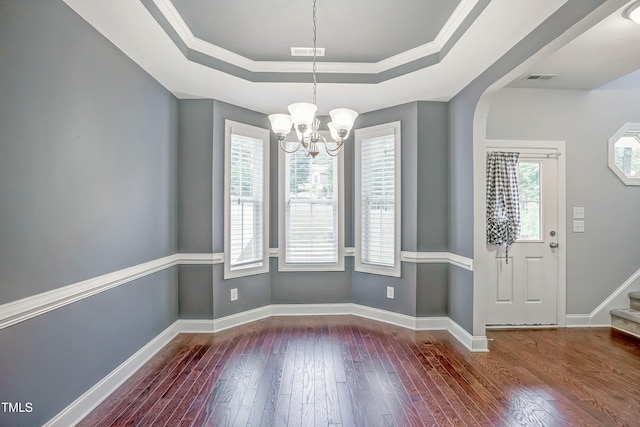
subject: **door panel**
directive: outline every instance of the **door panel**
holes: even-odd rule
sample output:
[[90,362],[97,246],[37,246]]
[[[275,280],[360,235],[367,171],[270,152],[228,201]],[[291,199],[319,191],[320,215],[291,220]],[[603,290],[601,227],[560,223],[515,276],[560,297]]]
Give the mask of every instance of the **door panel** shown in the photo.
[[557,292],[558,268],[557,249],[552,249],[549,244],[557,242],[558,204],[557,184],[558,184],[557,160],[553,158],[536,159],[521,155],[519,161],[519,185],[520,195],[521,231],[518,240],[509,248],[507,261],[504,248],[495,251],[496,264],[490,275],[487,325],[550,325],[557,324]]

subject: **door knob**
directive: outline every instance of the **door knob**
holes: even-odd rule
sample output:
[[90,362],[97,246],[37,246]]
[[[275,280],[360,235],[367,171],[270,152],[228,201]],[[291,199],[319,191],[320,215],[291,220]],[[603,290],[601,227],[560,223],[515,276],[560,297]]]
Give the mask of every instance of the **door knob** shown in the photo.
[[549,246],[550,246],[550,248],[554,249],[559,247],[558,243],[554,242],[551,242]]

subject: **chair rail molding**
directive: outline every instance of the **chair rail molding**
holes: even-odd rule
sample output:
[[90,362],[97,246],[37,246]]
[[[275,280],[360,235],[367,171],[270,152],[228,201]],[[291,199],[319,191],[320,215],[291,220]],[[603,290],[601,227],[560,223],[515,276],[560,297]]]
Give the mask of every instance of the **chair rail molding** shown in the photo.
[[221,254],[175,254],[160,258],[89,279],[28,297],[0,305],[0,330],[5,328],[89,297],[173,266],[187,264],[217,264],[222,263],[223,258]]
[[[0,305],[0,330],[67,305],[160,271],[178,265],[215,265],[224,263],[224,253],[177,253],[82,281],[57,288],[52,290]],[[472,271],[474,260],[447,252],[415,252],[401,251],[401,261],[412,263],[448,263]],[[354,248],[348,246],[345,250],[345,256],[354,256],[355,252]],[[277,257],[278,248],[269,248],[269,257]]]

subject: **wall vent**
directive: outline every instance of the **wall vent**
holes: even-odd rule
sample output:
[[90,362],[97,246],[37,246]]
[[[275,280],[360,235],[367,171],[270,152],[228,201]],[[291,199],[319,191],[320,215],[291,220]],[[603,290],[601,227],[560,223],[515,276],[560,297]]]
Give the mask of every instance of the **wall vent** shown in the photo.
[[523,79],[527,80],[549,80],[557,76],[557,74],[530,74]]
[[[313,48],[311,47],[291,47],[291,55],[294,56],[304,56],[306,57],[313,56]],[[320,57],[325,55],[325,48],[316,47],[316,57]]]

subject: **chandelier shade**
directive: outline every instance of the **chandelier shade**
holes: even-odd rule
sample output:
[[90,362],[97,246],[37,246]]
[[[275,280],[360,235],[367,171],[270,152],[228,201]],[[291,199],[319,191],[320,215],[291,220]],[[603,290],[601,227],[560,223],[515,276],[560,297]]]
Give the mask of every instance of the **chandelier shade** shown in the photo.
[[[316,0],[313,0],[313,65],[312,69],[313,85],[313,103],[303,102],[294,103],[288,106],[289,114],[273,114],[269,116],[272,129],[276,135],[282,150],[288,153],[292,153],[303,147],[306,155],[314,157],[320,152],[318,147],[322,145],[329,156],[337,156],[350,132],[358,115],[356,111],[345,108],[340,108],[329,111],[332,121],[328,124],[329,132],[335,143],[330,146],[325,137],[320,134],[320,122],[317,117],[317,101],[316,97],[317,89],[316,70],[317,36],[316,13]],[[293,127],[299,140],[295,149],[289,150],[289,146],[283,142]]]
[[268,116],[274,133],[279,134],[284,134],[285,136],[291,131],[292,123],[292,116],[285,114],[273,114]]
[[338,140],[339,138],[338,131],[335,127],[333,123],[334,122],[329,122],[327,125],[328,128],[331,136],[334,140]]
[[333,125],[338,132],[342,131],[346,131],[347,135],[350,132],[358,115],[356,111],[350,109],[344,108],[340,108],[329,111],[331,116]]
[[632,4],[628,7],[627,7],[623,13],[623,17],[624,16],[629,19],[636,23],[640,24],[640,1]]
[[317,105],[310,103],[301,102],[299,103],[295,103],[288,106],[289,111],[294,125],[297,129],[303,129],[310,128],[315,118],[317,110]]

